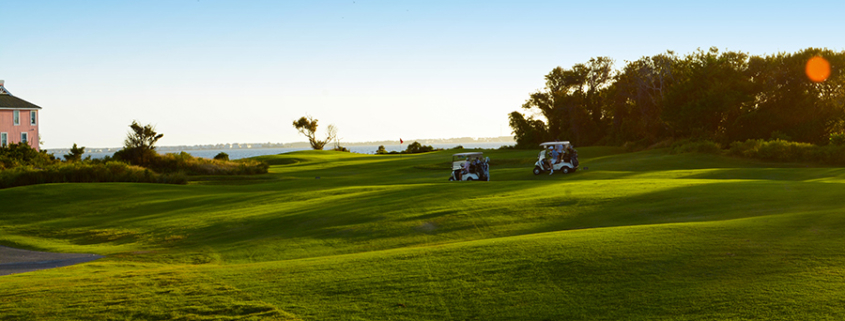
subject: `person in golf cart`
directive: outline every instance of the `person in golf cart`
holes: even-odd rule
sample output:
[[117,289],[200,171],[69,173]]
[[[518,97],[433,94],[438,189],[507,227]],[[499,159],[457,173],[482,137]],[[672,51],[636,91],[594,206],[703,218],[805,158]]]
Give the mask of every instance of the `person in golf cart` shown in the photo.
[[555,171],[561,171],[566,174],[576,171],[578,167],[577,152],[567,140],[562,142],[547,142],[540,144],[543,149],[538,156],[538,160],[535,164],[533,172],[536,176],[546,171],[549,171],[551,176]]
[[469,153],[460,153],[452,155],[452,172],[449,181],[467,181],[480,180],[489,181],[489,157],[482,160],[483,152],[471,152]]

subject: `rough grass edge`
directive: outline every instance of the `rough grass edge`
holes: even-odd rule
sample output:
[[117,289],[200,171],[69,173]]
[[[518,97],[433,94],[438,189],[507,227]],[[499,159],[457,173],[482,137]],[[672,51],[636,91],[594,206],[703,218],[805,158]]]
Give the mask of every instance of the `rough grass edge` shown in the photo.
[[76,162],[55,164],[41,168],[30,166],[23,166],[0,171],[0,188],[7,188],[30,185],[53,183],[80,183],[113,182],[152,183],[177,184],[187,184],[187,178],[184,173],[170,173],[160,174],[144,168],[115,161],[99,164],[88,164]]
[[751,139],[744,141],[731,143],[728,149],[722,149],[721,145],[715,142],[707,140],[684,140],[676,142],[670,147],[670,153],[674,154],[687,153],[698,153],[727,155],[767,161],[782,162],[797,162],[814,163],[838,166],[845,165],[845,146],[832,144],[822,146],[806,143],[786,141],[779,139],[772,140]]

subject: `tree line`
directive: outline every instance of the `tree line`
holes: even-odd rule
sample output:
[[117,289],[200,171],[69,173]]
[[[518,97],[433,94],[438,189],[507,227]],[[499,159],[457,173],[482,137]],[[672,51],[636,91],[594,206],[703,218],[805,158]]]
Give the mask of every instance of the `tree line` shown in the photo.
[[[823,145],[845,129],[845,76],[840,69],[845,63],[845,51],[837,52],[826,49],[810,48],[794,53],[779,53],[766,56],[754,56],[746,53],[729,51],[721,52],[716,47],[680,56],[671,51],[625,63],[621,70],[614,69],[614,61],[607,57],[596,57],[567,69],[556,67],[545,76],[545,88],[531,94],[522,107],[523,112],[515,111],[508,116],[518,147],[535,147],[543,141],[568,140],[578,146],[593,145],[613,145],[631,142],[646,145],[669,139],[691,139],[710,140],[723,144],[751,139],[779,139]],[[827,69],[820,79],[818,75],[807,75],[811,71],[808,62],[815,57],[822,57]]]

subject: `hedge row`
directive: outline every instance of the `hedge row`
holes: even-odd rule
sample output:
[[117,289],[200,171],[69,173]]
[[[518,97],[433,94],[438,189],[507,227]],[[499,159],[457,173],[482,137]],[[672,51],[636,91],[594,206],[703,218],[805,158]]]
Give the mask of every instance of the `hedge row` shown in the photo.
[[164,183],[171,184],[187,184],[187,177],[181,173],[159,174],[144,168],[114,161],[100,164],[88,164],[79,162],[61,163],[39,168],[31,166],[22,166],[0,171],[0,188],[49,183],[108,182]]

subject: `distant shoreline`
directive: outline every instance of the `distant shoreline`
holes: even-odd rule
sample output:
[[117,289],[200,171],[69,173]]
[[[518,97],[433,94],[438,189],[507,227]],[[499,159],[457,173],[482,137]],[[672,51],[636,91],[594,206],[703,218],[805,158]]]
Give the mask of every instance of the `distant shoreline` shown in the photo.
[[[387,146],[406,145],[416,141],[424,145],[463,144],[471,144],[502,143],[503,145],[516,144],[512,136],[501,136],[499,137],[492,137],[474,138],[468,137],[441,139],[403,139],[404,144],[399,144],[399,140],[363,142],[341,142],[340,145],[345,147],[358,146],[377,146],[382,145]],[[157,146],[156,149],[160,152],[175,152],[197,150],[233,150],[256,149],[276,149],[281,148],[300,149],[310,149],[309,142],[277,143],[267,143],[236,143],[192,145]],[[92,153],[113,153],[123,148],[121,147],[91,147],[85,146],[85,154]],[[70,152],[68,147],[60,148],[41,148],[59,157]]]

